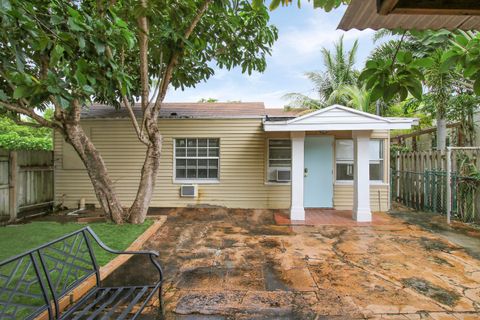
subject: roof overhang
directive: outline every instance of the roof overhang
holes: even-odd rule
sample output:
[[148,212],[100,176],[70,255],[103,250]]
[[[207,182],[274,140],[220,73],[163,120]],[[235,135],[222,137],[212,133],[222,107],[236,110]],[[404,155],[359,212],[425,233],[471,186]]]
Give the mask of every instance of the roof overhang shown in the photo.
[[264,131],[269,132],[309,131],[338,131],[351,130],[355,131],[372,130],[411,129],[412,125],[418,124],[417,118],[387,118],[374,115],[343,106],[338,105],[334,105],[329,107],[310,113],[294,119],[283,121],[264,121]]
[[385,28],[390,29],[420,30],[435,29],[433,30],[443,29],[452,30],[459,29],[467,31],[472,30],[480,30],[480,1],[476,0],[460,0],[454,1],[432,0],[427,1],[409,0],[351,0],[351,1],[338,27],[340,29],[345,30],[356,29],[363,30],[368,28],[376,30]]
[[480,4],[478,0],[458,0],[454,1],[436,0],[421,1],[417,0],[377,0],[377,12],[382,15],[395,14],[412,14],[416,15],[420,14],[433,15],[480,15]]

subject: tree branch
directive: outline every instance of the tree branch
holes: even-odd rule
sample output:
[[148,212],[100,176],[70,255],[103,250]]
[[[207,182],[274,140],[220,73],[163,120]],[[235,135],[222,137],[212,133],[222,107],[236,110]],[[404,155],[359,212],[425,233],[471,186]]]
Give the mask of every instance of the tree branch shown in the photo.
[[[148,51],[149,31],[148,20],[145,14],[138,18],[139,36],[138,34],[139,40],[140,64],[140,71],[141,93],[141,100],[142,112],[146,110],[149,103],[148,97],[149,93],[149,84],[148,61]],[[147,6],[146,0],[141,0],[141,5],[144,10],[146,10]]]
[[399,51],[402,44],[407,31],[404,31],[399,41],[393,56],[392,59],[392,64],[391,69],[393,73],[393,71],[394,65]]
[[[140,128],[137,120],[134,113],[127,96],[122,94],[121,96],[122,100],[122,103],[127,110],[128,113],[134,127],[136,133],[139,140],[140,141],[145,144],[148,145],[148,139],[144,136],[143,132]],[[109,46],[106,46],[106,54],[109,59],[113,59],[113,55],[111,50]],[[117,83],[119,87],[119,91],[121,91],[122,84],[119,80]],[[148,99],[148,95],[147,93],[147,97]]]
[[142,129],[139,128],[139,125],[134,113],[134,112],[126,96],[122,94],[122,99],[123,103],[127,110],[130,118],[131,118],[132,122],[138,138],[143,144],[147,145],[150,143],[148,139],[145,136]]
[[29,109],[2,101],[0,101],[0,106],[5,108],[8,110],[28,116],[34,120],[40,125],[44,127],[55,128],[59,127],[55,123],[48,120],[34,112],[32,109]]
[[57,100],[53,95],[50,95],[49,98],[52,103],[54,106],[54,118],[61,121],[64,120],[64,113],[60,104]]
[[160,70],[158,76],[158,80],[156,85],[155,86],[151,99],[149,99],[147,106],[143,112],[143,116],[142,120],[141,129],[142,135],[143,133],[143,129],[145,128],[146,120],[146,116],[147,112],[149,112],[150,107],[153,103],[154,99],[158,96],[159,88],[161,84],[161,82],[163,71],[163,52],[161,52],[160,55],[160,64],[159,62]]
[[31,127],[36,128],[43,128],[45,127],[37,123],[28,122],[19,120],[15,118],[13,119],[12,119],[15,123],[19,125]]
[[[165,71],[162,78],[160,85],[160,89],[154,107],[158,113],[158,111],[164,99],[173,74],[174,69],[178,63],[178,60],[181,54],[183,54],[184,44],[182,43],[179,50],[175,51],[172,55]],[[196,15],[189,25],[185,31],[184,36],[185,41],[190,37],[200,20],[207,10],[209,5],[213,0],[205,0],[198,10]]]

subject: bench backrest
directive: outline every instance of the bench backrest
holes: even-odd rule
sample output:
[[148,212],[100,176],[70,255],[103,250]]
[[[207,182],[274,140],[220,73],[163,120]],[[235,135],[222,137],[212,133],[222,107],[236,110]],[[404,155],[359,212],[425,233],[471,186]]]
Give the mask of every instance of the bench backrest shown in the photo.
[[99,269],[95,258],[87,227],[84,228],[0,263],[0,319],[33,319],[43,312],[47,311],[50,319],[59,318],[59,300],[90,276],[96,275],[97,286],[99,282]]

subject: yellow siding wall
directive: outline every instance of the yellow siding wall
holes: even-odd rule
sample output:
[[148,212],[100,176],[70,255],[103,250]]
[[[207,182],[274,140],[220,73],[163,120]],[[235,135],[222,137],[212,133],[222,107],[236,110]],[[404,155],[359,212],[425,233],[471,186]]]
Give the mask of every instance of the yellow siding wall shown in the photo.
[[[156,188],[151,206],[156,207],[179,207],[193,205],[216,205],[237,208],[288,208],[290,204],[290,185],[265,185],[265,137],[260,119],[226,120],[172,120],[160,120],[160,125],[164,138],[161,162]],[[84,127],[89,128],[92,141],[101,152],[117,191],[124,206],[130,205],[135,196],[139,180],[139,175],[144,159],[144,147],[136,139],[133,128],[128,120],[93,120],[84,122]],[[199,197],[195,199],[179,197],[179,184],[173,184],[173,139],[183,137],[211,137],[220,138],[220,184],[199,184]],[[87,203],[97,203],[90,181],[84,169],[63,169],[63,144],[60,135],[55,134],[55,187],[56,201],[72,208],[77,207],[80,198],[85,198]]]
[[[372,211],[387,211],[389,208],[389,185],[370,185],[370,202]],[[335,209],[344,210],[351,210],[353,202],[353,185],[345,185],[336,184],[334,187],[334,205]]]
[[[216,120],[160,120],[160,126],[164,139],[156,190],[151,205],[153,207],[179,207],[201,205],[214,205],[235,208],[288,208],[290,204],[290,195],[291,189],[289,184],[265,184],[266,156],[267,138],[288,138],[288,134],[264,134],[260,119]],[[123,205],[128,206],[134,201],[139,180],[139,176],[144,158],[144,146],[137,140],[133,129],[129,120],[91,120],[84,122],[83,126],[102,155]],[[173,182],[173,138],[204,137],[220,138],[220,184],[199,184],[199,195],[197,199],[179,197],[179,185]],[[87,173],[71,147],[62,141],[61,135],[55,133],[55,201],[71,208],[76,208],[80,198],[85,198],[87,203],[98,204]],[[371,205],[373,211],[386,211],[389,205],[388,150],[388,131],[375,131],[371,138],[385,138],[385,175],[384,184],[371,186]],[[336,209],[351,209],[353,204],[353,185],[334,184],[334,205]],[[330,132],[337,138],[351,138],[351,132]],[[68,170],[64,168],[63,162],[68,162]],[[64,150],[68,153],[63,157]]]

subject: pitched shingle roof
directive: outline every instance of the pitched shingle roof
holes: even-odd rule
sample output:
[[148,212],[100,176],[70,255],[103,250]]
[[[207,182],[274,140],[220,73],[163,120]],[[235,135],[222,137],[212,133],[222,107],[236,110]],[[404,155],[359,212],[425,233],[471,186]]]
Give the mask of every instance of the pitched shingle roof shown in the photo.
[[[266,116],[281,117],[295,117],[296,113],[301,112],[296,110],[285,111],[284,109],[274,109],[266,108],[262,102],[232,102],[222,103],[163,103],[159,117],[164,118],[181,118],[208,119],[217,118],[221,119],[240,118],[262,118]],[[86,106],[82,112],[82,118],[87,119],[109,119],[128,118],[128,114],[125,108],[116,109],[108,105],[94,104],[90,106]],[[139,103],[133,109],[136,116],[140,118],[142,114]]]

